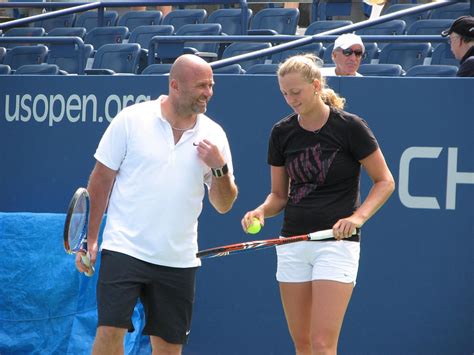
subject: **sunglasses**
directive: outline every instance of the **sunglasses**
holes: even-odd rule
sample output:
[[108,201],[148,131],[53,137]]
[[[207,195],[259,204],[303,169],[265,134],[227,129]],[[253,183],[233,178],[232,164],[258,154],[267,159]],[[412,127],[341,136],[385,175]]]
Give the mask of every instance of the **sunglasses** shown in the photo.
[[353,50],[349,48],[347,49],[343,49],[342,52],[344,56],[348,57],[352,55],[353,54],[357,57],[362,57],[364,54],[365,53],[361,50]]

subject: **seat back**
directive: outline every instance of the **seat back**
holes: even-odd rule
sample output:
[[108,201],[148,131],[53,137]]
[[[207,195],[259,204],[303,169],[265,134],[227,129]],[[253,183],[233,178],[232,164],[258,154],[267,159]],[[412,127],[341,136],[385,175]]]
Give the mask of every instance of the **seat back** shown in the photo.
[[127,27],[121,26],[117,26],[113,27],[96,27],[85,34],[84,42],[90,44],[97,50],[102,46],[106,44],[115,44],[122,43],[123,40],[128,37],[129,32]]
[[203,9],[179,9],[169,12],[162,20],[162,25],[172,25],[177,32],[180,27],[186,24],[195,24],[204,23],[207,16],[207,11]]
[[[176,35],[181,36],[203,36],[220,35],[222,31],[221,25],[216,23],[204,23],[202,24],[190,24],[184,25],[176,31]],[[203,52],[210,52],[217,53],[219,44],[218,42],[212,43],[186,42],[184,44],[185,47],[190,47],[194,48],[198,51]]]
[[94,61],[92,65],[92,69],[108,69],[112,70],[116,73],[123,73],[138,74],[140,53],[141,48],[139,44],[133,43],[121,44],[106,44],[99,48],[94,58]]
[[449,19],[429,19],[425,20],[420,20],[413,22],[407,30],[407,35],[440,35],[442,31],[450,27],[453,21]]
[[171,70],[172,64],[167,63],[165,64],[152,64],[148,66],[143,70],[141,74],[150,75],[158,75],[169,74],[170,70]]
[[0,65],[0,75],[7,75],[11,73],[11,69],[9,65],[1,64]]
[[79,37],[82,39],[84,39],[86,33],[86,29],[82,27],[60,27],[52,29],[48,32],[47,36],[70,36]]
[[0,63],[3,63],[3,60],[5,56],[7,51],[5,47],[0,47]]
[[389,43],[382,49],[379,55],[379,63],[384,64],[400,64],[404,70],[407,70],[413,66],[418,65],[422,65],[425,59],[431,52],[431,43]]
[[59,68],[57,65],[53,64],[30,64],[28,65],[24,65],[20,67],[16,70],[14,74],[17,75],[58,75],[59,73]]
[[368,27],[357,30],[355,34],[362,35],[403,35],[406,29],[406,25],[405,21],[401,20],[392,20],[382,23],[378,24]]
[[401,76],[404,72],[402,68],[399,64],[361,64],[359,68],[358,73],[364,76]]
[[256,64],[251,66],[246,70],[246,74],[261,74],[276,75],[279,65],[280,64],[270,63],[268,64]]
[[[407,28],[408,27],[414,22],[418,20],[425,19],[427,19],[429,14],[428,12],[423,12],[425,13],[419,13],[407,15],[404,15],[398,18],[400,20],[404,20],[406,24]],[[417,4],[392,4],[387,8],[382,11],[382,15],[393,13],[399,11],[408,9],[419,5]]]
[[[255,43],[235,42],[228,46],[224,51],[222,57],[223,59],[228,58],[247,53],[271,47],[271,43]],[[244,70],[245,70],[251,66],[257,64],[263,64],[267,58],[264,56],[262,57],[256,58],[248,60],[238,62]]]
[[119,17],[117,25],[120,26],[124,26],[128,28],[131,33],[135,29],[140,26],[151,25],[160,25],[163,16],[161,11],[128,11]]
[[45,29],[45,31],[49,33],[51,30],[56,28],[63,27],[73,27],[76,19],[76,14],[67,14],[69,15],[64,15],[52,18],[36,21],[34,22],[34,26],[37,27],[41,27]]
[[325,1],[319,1],[318,8],[318,13],[317,17],[321,20],[332,20],[333,16],[350,16],[352,8],[352,1],[348,0],[338,0],[333,2]]
[[48,54],[48,48],[43,45],[36,45],[34,46],[18,46],[8,50],[5,56],[3,63],[10,66],[12,70],[16,70],[23,65],[28,64],[40,64],[44,62]]
[[232,64],[227,66],[215,69],[213,69],[213,73],[216,74],[244,74],[245,72],[242,67],[238,64]]
[[407,72],[405,76],[410,77],[455,77],[458,70],[458,67],[449,65],[419,65],[411,67]]
[[[38,27],[18,27],[16,28],[11,28],[5,32],[4,37],[33,37],[44,36],[46,32],[44,28]],[[7,48],[12,48],[18,46],[24,46],[35,45],[31,43],[5,43],[1,45]]]
[[433,65],[446,65],[459,66],[459,60],[456,59],[453,54],[450,47],[449,43],[445,42],[442,42],[437,45],[434,49],[431,57],[431,61],[430,64]]
[[454,20],[461,16],[465,15],[469,15],[470,11],[470,6],[469,2],[460,2],[456,3],[442,7],[437,8],[432,10],[429,17],[431,19],[450,19]]
[[87,33],[95,27],[105,27],[115,26],[118,18],[118,13],[115,11],[108,10],[104,12],[104,23],[100,26],[98,22],[99,20],[99,16],[97,11],[87,11],[79,15],[76,19],[75,26],[78,27],[82,27],[86,28]]
[[334,29],[353,24],[353,22],[349,20],[320,20],[322,21],[317,21],[313,22],[307,27],[305,31],[305,35],[313,35],[328,31]]
[[92,55],[93,49],[92,45],[86,43],[83,55],[79,57],[79,50],[76,45],[72,44],[57,44],[49,46],[49,51],[47,59],[47,64],[54,64],[58,65],[60,69],[70,74],[83,74],[86,66],[87,60]]
[[132,31],[129,38],[129,43],[139,43],[142,49],[148,49],[150,41],[154,36],[163,36],[172,35],[174,32],[174,27],[170,25],[142,25],[144,26],[139,26]]
[[276,53],[271,56],[271,61],[276,64],[284,62],[288,58],[297,54],[310,53],[314,54],[318,57],[321,57],[323,50],[323,46],[321,42],[314,42],[309,44],[295,48]]
[[242,27],[241,19],[242,15],[242,9],[225,9],[218,9],[212,12],[207,19],[206,23],[217,23],[221,25],[222,29],[222,33],[229,35],[244,35],[247,33],[252,15],[252,10],[247,8],[247,23]]
[[256,13],[251,20],[250,27],[251,30],[272,30],[280,34],[291,35],[295,35],[299,19],[300,13],[298,9],[294,8],[264,8]]

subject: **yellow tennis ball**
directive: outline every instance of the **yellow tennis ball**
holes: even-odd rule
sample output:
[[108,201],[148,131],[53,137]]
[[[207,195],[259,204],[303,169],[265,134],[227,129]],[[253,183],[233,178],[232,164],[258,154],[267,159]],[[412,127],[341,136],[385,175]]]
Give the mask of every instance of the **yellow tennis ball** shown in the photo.
[[252,223],[247,229],[247,233],[252,234],[258,234],[261,229],[261,225],[259,219],[255,218],[254,217]]

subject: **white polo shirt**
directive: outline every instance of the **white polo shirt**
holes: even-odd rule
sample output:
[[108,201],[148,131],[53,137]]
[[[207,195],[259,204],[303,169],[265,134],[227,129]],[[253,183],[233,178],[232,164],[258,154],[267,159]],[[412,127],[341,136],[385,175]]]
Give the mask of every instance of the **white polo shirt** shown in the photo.
[[[334,66],[330,67],[324,67],[320,68],[321,75],[326,76],[324,77],[331,76],[338,76],[335,71],[336,67]],[[363,76],[360,73],[356,72],[354,76],[361,77]]]
[[198,115],[197,123],[194,128],[184,132],[179,142],[175,146],[171,125],[161,116],[161,102],[163,95],[156,100],[145,102],[125,108],[112,121],[103,136],[94,156],[97,160],[111,169],[118,171],[109,202],[106,222],[101,249],[105,249],[120,252],[150,263],[173,267],[192,267],[201,265],[200,260],[194,256],[198,250],[197,237],[198,218],[202,209],[202,203],[205,193],[204,185],[210,186],[212,179],[210,168],[198,158],[196,147],[192,143],[207,139],[218,146],[228,165],[230,174],[233,174],[232,159],[227,137],[221,126],[203,114]]

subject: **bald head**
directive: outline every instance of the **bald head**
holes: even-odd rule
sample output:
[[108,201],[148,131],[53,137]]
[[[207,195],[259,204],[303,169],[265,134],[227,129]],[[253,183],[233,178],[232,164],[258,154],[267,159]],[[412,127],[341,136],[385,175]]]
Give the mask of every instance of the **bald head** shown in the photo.
[[170,71],[169,80],[175,80],[179,81],[186,80],[190,80],[190,76],[191,77],[197,74],[204,73],[212,73],[212,69],[208,63],[197,55],[190,54],[186,54],[177,58],[172,66]]

